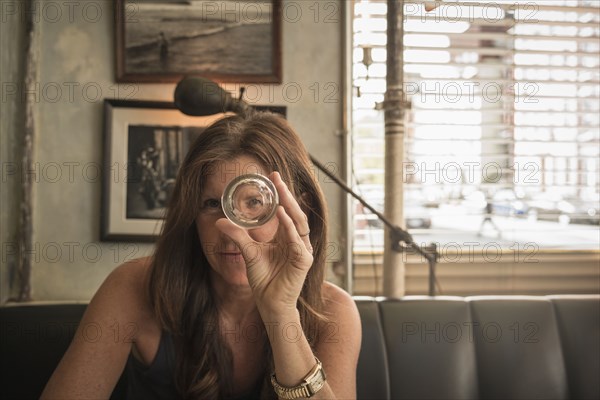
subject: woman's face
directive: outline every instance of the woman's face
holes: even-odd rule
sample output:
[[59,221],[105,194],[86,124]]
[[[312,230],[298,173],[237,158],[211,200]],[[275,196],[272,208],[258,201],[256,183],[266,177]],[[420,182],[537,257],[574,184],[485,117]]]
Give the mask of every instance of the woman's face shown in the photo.
[[[196,218],[196,224],[203,251],[214,272],[227,283],[231,285],[248,285],[245,263],[238,248],[232,240],[215,227],[215,222],[224,216],[221,205],[221,199],[224,189],[230,181],[240,175],[255,173],[267,176],[269,172],[253,157],[243,155],[232,160],[215,164],[205,179],[201,201],[201,208]],[[260,242],[267,242],[273,239],[279,224],[276,216],[267,223],[259,228],[255,228],[248,231],[253,239]]]

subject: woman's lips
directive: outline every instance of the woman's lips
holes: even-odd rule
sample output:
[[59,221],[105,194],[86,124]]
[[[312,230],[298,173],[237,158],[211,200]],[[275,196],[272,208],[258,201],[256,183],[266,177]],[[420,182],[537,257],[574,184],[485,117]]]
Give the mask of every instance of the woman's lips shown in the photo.
[[238,262],[243,260],[242,256],[240,252],[219,252],[220,256],[224,258],[225,260],[230,261],[234,261]]

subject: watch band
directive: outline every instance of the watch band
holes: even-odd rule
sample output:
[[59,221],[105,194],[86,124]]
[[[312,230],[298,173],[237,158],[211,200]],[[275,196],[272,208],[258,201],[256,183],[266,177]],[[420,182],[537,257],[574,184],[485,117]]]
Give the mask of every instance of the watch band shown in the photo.
[[275,373],[271,374],[271,382],[275,392],[280,398],[287,399],[310,398],[320,390],[324,386],[326,379],[325,373],[322,367],[322,363],[315,356],[316,364],[307,375],[300,384],[294,387],[287,387],[280,385],[276,378]]

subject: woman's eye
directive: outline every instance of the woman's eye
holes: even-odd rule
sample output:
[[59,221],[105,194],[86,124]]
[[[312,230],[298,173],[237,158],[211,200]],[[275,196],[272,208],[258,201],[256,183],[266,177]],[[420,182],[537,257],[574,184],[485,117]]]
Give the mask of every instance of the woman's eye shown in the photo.
[[260,199],[256,198],[253,198],[246,200],[246,206],[249,208],[253,208],[260,207],[262,206],[262,202]]
[[220,207],[220,201],[216,199],[206,199],[203,204],[203,208],[208,210],[213,209],[219,209]]

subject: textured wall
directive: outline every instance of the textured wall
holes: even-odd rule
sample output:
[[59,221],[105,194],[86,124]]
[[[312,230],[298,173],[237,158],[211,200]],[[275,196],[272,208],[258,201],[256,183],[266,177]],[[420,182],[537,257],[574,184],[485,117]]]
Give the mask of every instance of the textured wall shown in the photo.
[[[109,272],[129,257],[148,255],[152,248],[146,244],[107,243],[99,242],[101,197],[101,180],[94,175],[102,161],[103,117],[102,102],[104,98],[129,98],[133,90],[114,83],[114,34],[113,1],[89,1],[77,2],[71,12],[62,2],[53,2],[64,9],[60,18],[48,10],[40,12],[41,35],[41,57],[37,139],[35,144],[38,167],[34,191],[34,263],[32,273],[32,296],[34,300],[88,300]],[[284,1],[285,16],[283,26],[283,84],[250,88],[249,94],[257,104],[288,105],[288,118],[298,131],[312,154],[324,162],[341,163],[341,138],[335,135],[341,127],[341,15],[341,1],[314,2],[298,1]],[[332,221],[330,240],[337,243],[342,213],[340,192],[321,178],[329,204]],[[173,84],[140,84],[135,86],[134,98],[150,100],[172,100]],[[3,25],[3,56],[5,29],[8,33],[11,53],[18,54],[17,46],[10,40],[16,33]],[[5,132],[4,108],[3,103],[3,141]],[[3,263],[2,278],[7,273]],[[262,91],[262,97],[255,96]]]

